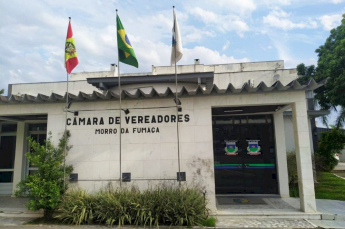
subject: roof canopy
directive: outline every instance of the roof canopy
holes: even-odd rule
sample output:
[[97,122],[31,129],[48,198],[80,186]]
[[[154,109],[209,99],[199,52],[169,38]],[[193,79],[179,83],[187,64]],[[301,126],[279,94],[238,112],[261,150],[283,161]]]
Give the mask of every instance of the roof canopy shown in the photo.
[[[241,88],[236,88],[230,83],[226,89],[219,89],[215,84],[209,89],[204,89],[201,85],[197,85],[195,89],[188,89],[184,86],[177,92],[179,97],[198,96],[223,95],[240,94],[263,93],[276,93],[296,91],[303,91],[314,90],[324,85],[326,81],[326,79],[318,83],[312,79],[305,84],[300,84],[296,79],[285,86],[279,81],[268,87],[263,81],[256,87],[252,87],[246,83]],[[69,96],[69,101],[85,101],[108,100],[118,100],[120,97],[119,91],[115,91],[105,90],[107,91],[99,92],[95,91],[91,94],[80,92],[76,95],[70,93],[63,95],[52,93],[48,95],[39,94],[35,96],[26,94],[22,95],[12,95],[9,97],[0,95],[0,105],[8,104],[29,103],[41,103],[66,102],[66,96]],[[150,89],[132,89],[122,90],[121,94],[121,99],[133,99],[158,98],[175,97],[175,92],[169,86],[164,90],[159,90],[154,87]],[[92,81],[96,84],[101,82],[94,79],[90,79],[90,83]],[[110,81],[116,79],[112,78],[109,78]],[[121,77],[121,85],[123,80]],[[115,86],[117,82],[113,82]],[[104,80],[106,78],[100,78]]]

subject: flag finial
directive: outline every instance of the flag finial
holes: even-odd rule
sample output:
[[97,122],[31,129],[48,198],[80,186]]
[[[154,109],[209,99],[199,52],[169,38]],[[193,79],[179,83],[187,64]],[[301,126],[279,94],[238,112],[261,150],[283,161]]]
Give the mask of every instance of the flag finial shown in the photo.
[[71,20],[71,17],[69,17],[69,20]]
[[175,8],[175,6],[172,7]]
[[118,9],[116,9],[116,12],[118,12]]

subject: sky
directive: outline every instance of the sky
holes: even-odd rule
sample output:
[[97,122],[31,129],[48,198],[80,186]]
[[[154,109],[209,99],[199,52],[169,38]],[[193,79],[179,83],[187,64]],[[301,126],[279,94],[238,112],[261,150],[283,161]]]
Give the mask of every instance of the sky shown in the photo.
[[[139,69],[121,64],[121,73],[144,72],[151,72],[152,66],[165,66],[170,64],[173,17],[172,6],[175,7],[181,34],[184,55],[178,64],[193,64],[195,59],[200,59],[201,64],[213,64],[281,60],[285,60],[285,68],[294,68],[300,63],[317,65],[315,49],[324,44],[330,30],[340,25],[342,15],[345,11],[345,0],[197,0],[171,1],[153,0],[13,0],[0,0],[0,89],[4,88],[6,96],[8,84],[40,82],[62,81],[66,79],[66,71],[64,67],[64,48],[68,23],[68,17],[72,17],[72,25],[79,62],[73,72],[108,71],[111,63],[117,63],[116,25],[116,8],[136,54],[139,64]],[[334,121],[335,115],[330,116],[330,124]]]

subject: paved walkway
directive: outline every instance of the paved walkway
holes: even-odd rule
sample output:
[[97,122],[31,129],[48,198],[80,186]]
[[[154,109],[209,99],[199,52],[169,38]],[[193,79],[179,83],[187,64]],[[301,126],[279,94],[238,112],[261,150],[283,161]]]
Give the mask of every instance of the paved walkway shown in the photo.
[[336,166],[332,172],[334,174],[341,177],[345,178],[345,163],[343,162],[339,162],[337,166]]
[[[219,218],[217,224],[217,228],[315,228],[318,226],[322,228],[345,228],[345,201],[329,200],[316,200],[318,211],[322,213],[323,220],[300,219],[292,219],[288,217],[274,218],[256,216],[244,217],[239,216],[231,218]],[[10,229],[25,228],[32,229],[55,228],[68,229],[77,227],[73,226],[56,226],[52,225],[24,226],[24,223],[41,216],[41,215],[27,210],[24,205],[28,200],[24,198],[14,198],[7,196],[0,196],[0,228],[11,226]],[[266,216],[270,214],[274,211],[278,213],[286,210],[285,214],[290,211],[302,213],[299,210],[299,198],[274,198],[276,199],[265,198],[267,205],[271,207],[271,209],[245,209],[247,208],[238,209],[237,212],[247,213],[260,211],[268,213]],[[104,226],[78,226],[77,229],[107,228]],[[223,205],[224,208],[219,211],[235,211],[235,209],[228,205]],[[126,226],[127,229],[136,228]]]

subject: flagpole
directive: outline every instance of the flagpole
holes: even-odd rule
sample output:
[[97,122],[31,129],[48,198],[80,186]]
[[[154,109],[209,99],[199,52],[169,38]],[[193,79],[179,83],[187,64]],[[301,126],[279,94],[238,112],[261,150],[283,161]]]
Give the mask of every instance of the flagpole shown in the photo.
[[[180,150],[179,133],[179,127],[178,110],[178,94],[177,90],[178,85],[177,80],[177,65],[176,58],[177,44],[175,41],[175,48],[174,52],[175,58],[174,57],[175,61],[175,97],[176,103],[175,101],[176,107],[177,127],[177,139],[178,157],[178,169],[179,175],[178,177],[179,185],[181,185],[181,180],[180,175],[181,177],[180,160]],[[175,6],[173,6],[174,25],[174,29],[175,35],[176,37],[176,29],[175,18],[175,14],[174,10]],[[175,40],[176,42],[176,38],[175,36]]]
[[[64,138],[65,143],[64,146],[64,190],[66,190],[66,159],[67,141],[67,116],[68,112],[69,94],[69,76],[68,72],[67,72],[66,81],[66,98],[65,115],[65,121]],[[69,24],[71,20],[71,17],[69,17]],[[66,64],[66,59],[65,61],[65,66]],[[67,70],[67,68],[66,67],[66,72]]]
[[66,172],[66,158],[67,142],[67,122],[68,106],[69,98],[68,94],[69,94],[68,90],[69,90],[68,84],[69,80],[69,75],[67,72],[67,80],[66,85],[67,83],[66,98],[65,115],[65,121],[64,138],[65,143],[64,146],[64,191],[66,188],[66,176],[65,178]]
[[[119,137],[119,161],[120,167],[119,165],[120,176],[119,181],[120,179],[120,187],[122,187],[122,160],[122,148],[121,144],[122,136],[121,138],[122,122],[122,106],[121,89],[120,71],[119,50],[119,47],[118,50],[118,81],[119,97],[120,115],[120,120]],[[116,19],[118,16],[118,11],[116,8]],[[117,30],[119,29],[117,28],[116,28]],[[118,42],[117,43],[118,45]]]

